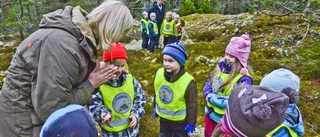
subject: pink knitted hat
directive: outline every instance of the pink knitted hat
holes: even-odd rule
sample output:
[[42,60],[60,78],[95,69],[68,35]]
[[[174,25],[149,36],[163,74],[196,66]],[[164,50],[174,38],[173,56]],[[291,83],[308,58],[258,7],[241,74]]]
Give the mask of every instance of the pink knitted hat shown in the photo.
[[247,66],[247,64],[250,52],[251,46],[251,39],[248,33],[244,34],[240,37],[232,37],[226,49],[226,53],[227,53],[234,56],[239,59],[239,60],[243,66],[243,67],[240,72],[245,75],[246,74],[248,73]]

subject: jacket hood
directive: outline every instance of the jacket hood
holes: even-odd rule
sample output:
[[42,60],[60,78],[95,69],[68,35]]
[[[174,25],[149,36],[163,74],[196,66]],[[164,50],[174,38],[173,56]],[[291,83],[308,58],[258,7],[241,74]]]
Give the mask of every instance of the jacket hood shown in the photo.
[[300,136],[303,136],[305,131],[304,130],[303,122],[300,110],[299,109],[296,105],[297,104],[290,104],[287,110],[286,111],[287,114],[285,119],[284,123],[287,125],[293,130]]
[[[88,13],[80,7],[79,6],[75,7],[67,6],[63,9],[59,9],[53,12],[43,15],[43,17],[39,25],[40,28],[55,28],[64,30],[68,32],[80,41],[79,46],[87,52],[92,62],[95,62],[97,58],[97,46],[95,36],[88,22],[87,21],[86,16]],[[85,45],[88,41],[90,46]],[[83,42],[81,41],[87,41],[87,42]],[[86,37],[84,40],[84,36]]]
[[59,9],[53,12],[43,15],[43,17],[40,22],[39,27],[42,28],[58,28],[64,30],[68,32],[77,38],[82,38],[83,34],[84,35],[90,39],[96,48],[96,43],[93,32],[90,27],[85,17],[88,13],[79,7],[80,6],[75,7],[67,6],[63,9]]
[[154,1],[153,4],[154,7],[158,8],[158,6],[157,1]]
[[53,12],[43,15],[43,17],[40,22],[39,27],[42,28],[58,28],[67,31],[77,38],[80,38],[81,34],[78,28],[73,24],[72,19],[72,15],[71,17],[73,7],[69,6],[67,6],[63,9],[59,9]]

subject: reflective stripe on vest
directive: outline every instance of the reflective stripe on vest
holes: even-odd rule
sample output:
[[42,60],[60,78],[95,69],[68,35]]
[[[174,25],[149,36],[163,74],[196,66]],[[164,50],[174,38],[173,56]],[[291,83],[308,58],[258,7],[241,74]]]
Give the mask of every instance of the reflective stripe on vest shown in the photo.
[[[241,74],[239,74],[232,80],[231,81],[224,90],[224,92],[218,91],[220,87],[221,87],[223,83],[225,83],[230,75],[225,73],[221,72],[216,75],[215,76],[211,84],[212,85],[213,93],[215,93],[221,96],[229,96],[234,87],[236,83],[243,75]],[[225,109],[221,108],[211,104],[208,100],[207,102],[207,106],[213,109],[217,114],[224,115],[225,113]]]
[[100,126],[105,130],[109,132],[117,132],[121,131],[130,127],[130,121],[129,116],[130,116],[133,105],[134,97],[134,89],[133,78],[131,74],[128,74],[126,78],[125,83],[120,87],[112,87],[109,85],[105,84],[101,86],[100,87],[100,91],[99,91],[101,94],[103,99],[104,105],[112,111],[112,118],[110,122],[106,124],[101,124]]
[[[152,21],[149,21],[149,23],[151,23],[153,26],[153,30],[156,35],[158,34],[158,28],[156,23]],[[147,30],[147,34],[149,34],[149,27]],[[149,25],[150,24],[148,24],[148,25]]]
[[129,118],[126,118],[118,120],[113,120],[109,122],[106,124],[102,124],[100,125],[105,126],[114,127],[124,125],[128,123],[130,123],[130,119]]
[[186,72],[176,81],[172,83],[169,82],[165,80],[164,73],[164,68],[160,68],[157,72],[155,77],[154,86],[156,93],[155,92],[156,98],[156,111],[159,116],[166,119],[174,121],[181,121],[185,119],[186,115],[186,105],[184,96],[187,88],[190,82],[194,79],[190,74]]
[[149,21],[145,19],[141,19],[140,23],[141,21],[141,33],[142,31],[142,21],[145,25],[146,29],[147,30],[143,32],[147,33],[148,29],[148,25]]
[[173,35],[174,33],[174,29],[177,29],[175,28],[174,27],[174,21],[173,20],[169,22],[165,19],[163,22],[163,28],[162,33],[165,35]]
[[290,137],[299,137],[297,133],[288,126],[286,124],[282,124],[275,129],[266,135],[268,137],[273,137],[274,133],[276,133],[279,129],[283,127],[287,129],[288,130],[290,135],[292,136]]

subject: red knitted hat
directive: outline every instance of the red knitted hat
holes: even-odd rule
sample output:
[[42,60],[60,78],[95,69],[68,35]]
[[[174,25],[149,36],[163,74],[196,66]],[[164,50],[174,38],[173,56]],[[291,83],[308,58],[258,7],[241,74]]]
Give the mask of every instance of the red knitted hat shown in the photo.
[[108,51],[104,51],[103,56],[103,61],[106,62],[117,59],[126,59],[126,60],[128,59],[127,56],[126,52],[125,47],[122,43],[118,42],[116,45],[116,43],[112,43],[110,46],[110,49]]

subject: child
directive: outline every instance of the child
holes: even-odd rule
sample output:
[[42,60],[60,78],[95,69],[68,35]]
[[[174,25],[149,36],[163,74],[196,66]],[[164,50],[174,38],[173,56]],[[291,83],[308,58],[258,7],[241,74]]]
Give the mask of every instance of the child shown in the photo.
[[141,22],[141,29],[142,43],[142,47],[143,49],[147,49],[148,47],[149,38],[147,33],[148,25],[148,21],[149,23],[148,18],[148,14],[145,10],[143,13],[143,17],[140,22]]
[[188,57],[184,45],[177,43],[170,43],[162,50],[163,62],[164,67],[157,70],[154,81],[155,98],[154,105],[155,107],[154,112],[154,116],[156,117],[160,116],[160,137],[167,137],[176,136],[185,137],[189,136],[188,133],[193,133],[196,127],[198,107],[197,106],[197,99],[198,95],[197,90],[196,83],[193,77],[189,73],[185,71],[184,65]]
[[157,24],[156,15],[153,11],[150,15],[151,21],[149,21],[147,32],[148,36],[150,40],[148,47],[148,52],[154,52],[154,49],[157,43],[159,33],[158,35],[158,29]]
[[206,114],[205,117],[205,127],[204,131],[205,137],[211,137],[213,130],[220,121],[221,117],[225,114],[225,109],[228,103],[229,96],[235,85],[243,84],[252,85],[252,80],[250,75],[253,75],[253,72],[248,64],[248,60],[250,52],[251,44],[251,40],[248,34],[245,34],[240,37],[232,37],[226,49],[225,53],[225,57],[221,59],[221,60],[215,69],[213,73],[209,75],[209,77],[206,81],[203,91],[203,96],[207,102],[205,109]]
[[295,103],[299,98],[298,93],[294,90],[290,88],[283,89],[281,92],[277,92],[262,86],[256,86],[242,85],[236,87],[231,94],[229,98],[227,107],[225,115],[222,117],[221,121],[213,133],[212,137],[217,137],[221,136],[228,137],[262,137],[274,129],[281,124],[284,120],[286,116],[286,109],[290,103]]
[[163,36],[164,36],[163,41],[163,45],[166,46],[166,45],[174,42],[174,38],[177,34],[176,29],[177,29],[176,25],[173,20],[173,15],[172,15],[173,13],[169,11],[166,14],[166,20],[165,18],[162,24],[161,29],[160,31]]
[[103,137],[107,137],[122,136],[126,137],[128,136],[135,137],[139,136],[139,122],[141,118],[145,112],[144,108],[146,101],[145,95],[140,84],[132,75],[127,73],[127,56],[126,51],[123,44],[119,43],[115,44],[111,44],[110,50],[103,52],[103,61],[108,65],[112,64],[118,67],[120,72],[115,79],[109,81],[101,86],[100,85],[99,91],[93,98],[89,106],[89,110],[92,114],[95,121],[101,126],[102,132]]
[[98,132],[95,126],[95,124],[92,118],[87,109],[80,105],[74,104],[72,104],[57,110],[52,113],[48,118],[42,127],[40,134],[40,137],[76,137],[82,136],[83,137],[98,137]]
[[175,14],[174,17],[174,21],[176,25],[177,29],[177,36],[175,36],[174,41],[174,42],[178,42],[179,44],[182,34],[182,27],[183,27],[180,21],[180,16],[177,14]]
[[[287,107],[286,112],[286,114],[285,121],[278,127],[267,135],[269,137],[287,137],[291,136],[292,137],[303,136],[304,134],[304,128],[303,123],[302,116],[299,109],[296,104],[291,104]],[[276,92],[281,92],[283,89],[288,88],[294,89],[295,91],[299,92],[300,84],[300,78],[292,72],[289,70],[280,68],[271,72],[271,73],[267,75],[261,80],[260,85],[260,86],[264,86],[273,90]]]

